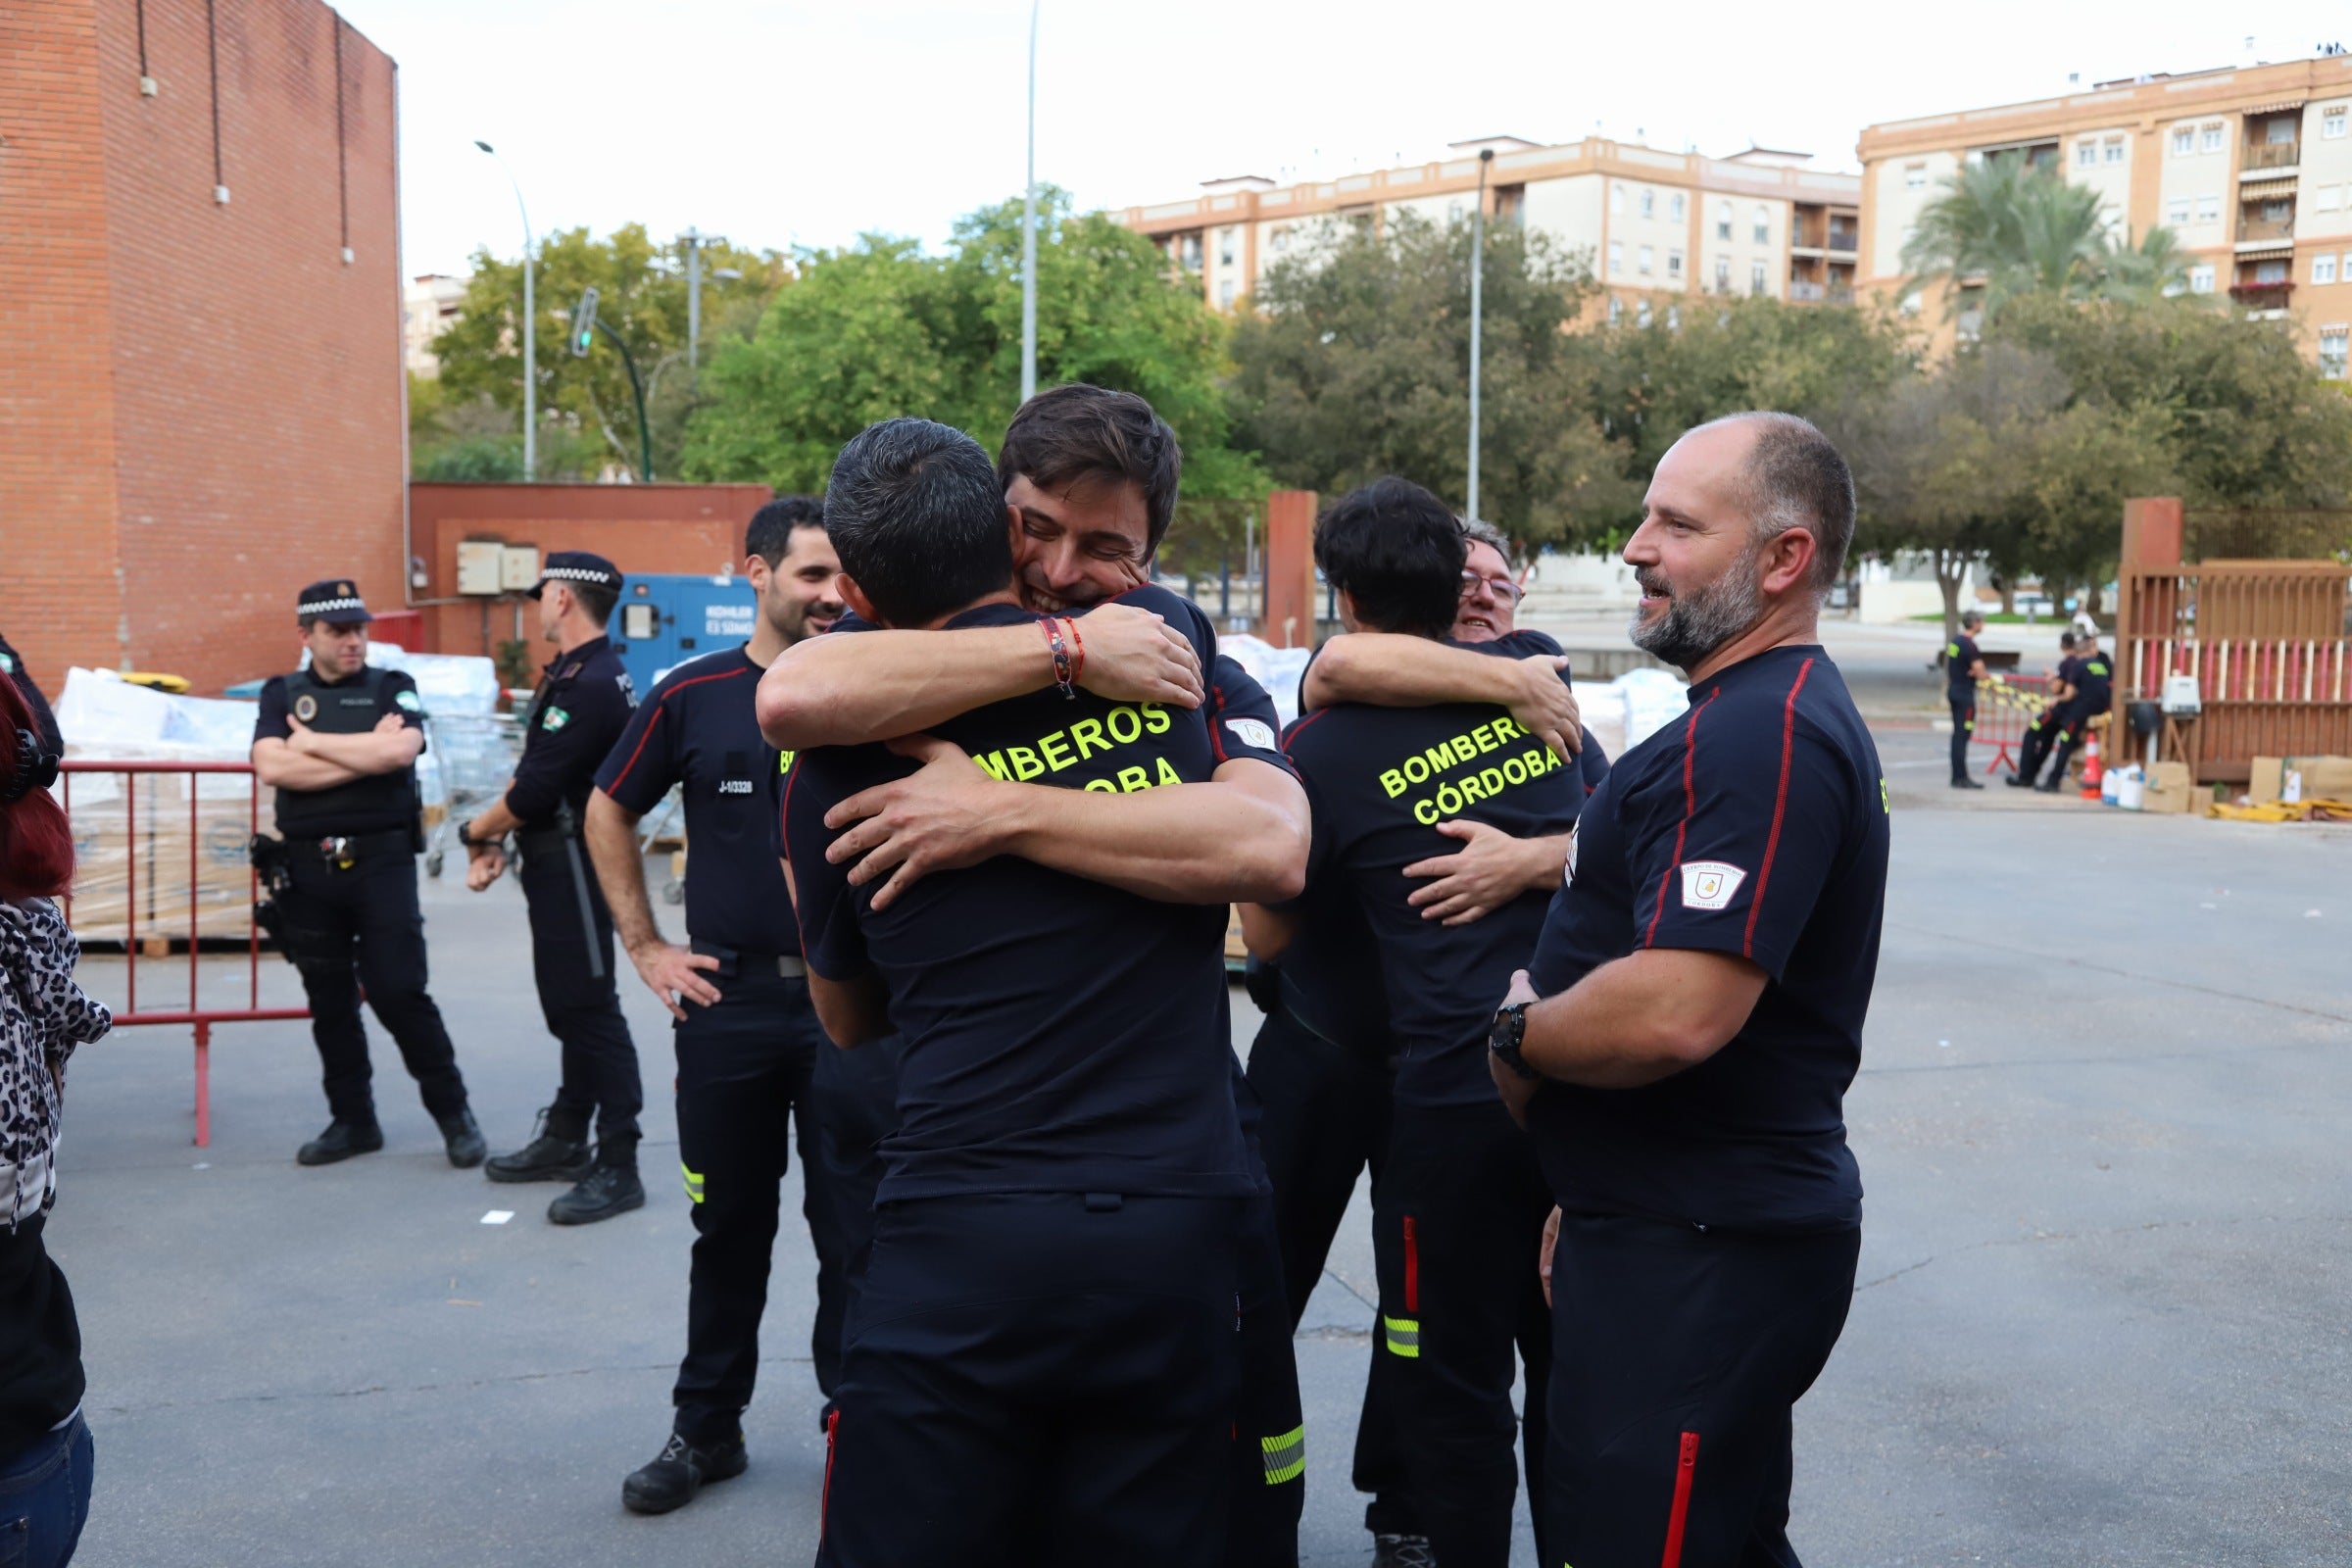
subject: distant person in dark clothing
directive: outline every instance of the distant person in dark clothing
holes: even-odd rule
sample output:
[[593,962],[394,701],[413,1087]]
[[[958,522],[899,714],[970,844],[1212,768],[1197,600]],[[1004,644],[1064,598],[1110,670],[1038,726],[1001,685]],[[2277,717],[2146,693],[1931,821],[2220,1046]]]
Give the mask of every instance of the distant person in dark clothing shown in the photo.
[[1968,751],[1974,736],[1978,682],[1984,677],[1985,667],[1976,638],[1984,625],[1983,613],[1973,611],[1962,614],[1957,635],[1946,644],[1943,657],[1947,682],[1947,698],[1953,725],[1951,745],[1951,788],[1981,790],[1984,786],[1969,773]]
[[79,948],[51,900],[68,892],[74,869],[73,838],[65,814],[44,787],[54,779],[58,754],[35,732],[36,716],[14,681],[0,680],[0,1176],[11,1197],[0,1222],[0,1560],[29,1568],[60,1568],[71,1560],[88,1513],[94,1446],[81,1412],[85,1382],[76,1315],[67,1281],[46,1252],[42,1232],[56,1194],[56,1159],[66,1063],[74,1049],[108,1033],[111,1015],[82,993],[73,978]]

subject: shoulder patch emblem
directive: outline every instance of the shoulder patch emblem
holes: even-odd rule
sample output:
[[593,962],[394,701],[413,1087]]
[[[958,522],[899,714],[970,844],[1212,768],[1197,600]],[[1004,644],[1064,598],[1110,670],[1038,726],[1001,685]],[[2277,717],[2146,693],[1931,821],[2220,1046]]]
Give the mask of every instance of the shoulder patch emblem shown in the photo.
[[1704,910],[1722,910],[1729,906],[1747,875],[1744,869],[1720,861],[1696,861],[1680,865],[1684,907]]
[[1277,739],[1272,730],[1260,720],[1249,718],[1235,718],[1224,721],[1228,731],[1245,746],[1263,751],[1277,750]]
[[541,720],[542,729],[550,732],[559,731],[568,723],[570,716],[566,710],[561,708],[551,706],[544,710]]
[[412,689],[402,689],[396,693],[394,701],[397,707],[406,711],[416,712],[421,710],[421,703],[417,693]]
[[318,705],[315,696],[309,693],[304,693],[297,697],[294,706],[295,716],[306,723],[315,719],[318,710]]
[[637,706],[639,701],[634,689],[632,677],[623,669],[615,673],[614,679],[628,706],[633,709]]

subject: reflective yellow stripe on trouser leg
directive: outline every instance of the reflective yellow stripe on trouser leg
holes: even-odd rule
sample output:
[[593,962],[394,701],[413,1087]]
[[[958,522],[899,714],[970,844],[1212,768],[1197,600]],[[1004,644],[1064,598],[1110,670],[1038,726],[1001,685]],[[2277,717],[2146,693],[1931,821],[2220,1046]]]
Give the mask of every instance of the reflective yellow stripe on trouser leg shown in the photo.
[[1283,1435],[1261,1439],[1265,1482],[1270,1485],[1278,1485],[1298,1478],[1302,1474],[1305,1460],[1303,1424]]
[[1400,1357],[1417,1358],[1419,1354],[1419,1340],[1420,1326],[1417,1318],[1396,1318],[1384,1314],[1382,1318],[1388,1350]]
[[693,1203],[700,1204],[705,1200],[705,1178],[703,1174],[694,1171],[681,1161],[680,1167],[683,1177],[686,1194]]

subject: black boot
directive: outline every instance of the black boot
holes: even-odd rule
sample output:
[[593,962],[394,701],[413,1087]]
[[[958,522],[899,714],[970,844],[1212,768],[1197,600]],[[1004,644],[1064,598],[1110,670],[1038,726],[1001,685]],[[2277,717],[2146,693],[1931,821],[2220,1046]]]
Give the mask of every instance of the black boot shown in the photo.
[[298,1163],[305,1166],[317,1166],[338,1162],[358,1154],[381,1151],[384,1142],[379,1123],[371,1118],[363,1121],[349,1120],[338,1117],[317,1138],[302,1146],[297,1154]]
[[598,1222],[643,1206],[646,1195],[631,1156],[625,1163],[615,1161],[600,1151],[598,1159],[572,1190],[552,1201],[547,1214],[551,1222],[561,1225],[578,1225]]
[[557,1124],[553,1107],[539,1113],[534,1137],[522,1150],[489,1158],[484,1168],[489,1181],[500,1183],[523,1183],[543,1181],[576,1182],[589,1173],[591,1154],[584,1124],[576,1130]]
[[486,1154],[486,1141],[469,1107],[463,1106],[449,1115],[435,1118],[444,1139],[450,1164],[462,1170],[482,1164]]
[[740,1434],[708,1446],[693,1446],[683,1435],[672,1432],[659,1457],[629,1475],[623,1482],[622,1498],[627,1509],[642,1514],[663,1514],[691,1502],[703,1485],[739,1476],[747,1469],[747,1452]]
[[1950,782],[1950,787],[1955,789],[1974,790],[1982,790],[1984,786],[1979,781],[1971,777],[1962,775],[1953,777]]

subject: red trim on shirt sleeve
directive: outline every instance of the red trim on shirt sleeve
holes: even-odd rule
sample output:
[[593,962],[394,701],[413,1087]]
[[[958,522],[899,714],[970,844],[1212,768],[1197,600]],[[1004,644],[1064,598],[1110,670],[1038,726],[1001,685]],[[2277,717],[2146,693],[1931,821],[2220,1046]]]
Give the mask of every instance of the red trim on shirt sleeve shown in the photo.
[[1212,682],[1209,687],[1209,695],[1211,706],[1207,723],[1208,736],[1216,762],[1221,765],[1230,760],[1218,737],[1219,719],[1225,705],[1224,695],[1221,687]]
[[1743,936],[1742,956],[1753,958],[1753,940],[1785,820],[1792,760],[1793,719],[1799,696],[1814,660],[1808,656],[1801,663],[1786,700],[1778,787],[1772,822]]
[[1313,723],[1333,710],[1325,708],[1313,711],[1298,719],[1281,739],[1280,748],[1286,757],[1290,755],[1292,747],[1298,736]]
[[621,786],[640,758],[657,724],[666,712],[666,703],[672,695],[691,686],[710,681],[730,678],[749,672],[739,668],[680,681],[663,691],[655,701],[655,709],[628,760],[613,779],[611,793]]
[[1691,711],[1687,724],[1683,773],[1685,811],[1677,827],[1674,856],[1662,876],[1655,900],[1652,918],[1644,934],[1642,946],[1648,948],[1654,944],[1655,933],[1662,917],[1665,899],[1675,873],[1681,863],[1686,844],[1689,824],[1695,808],[1694,770],[1695,730],[1698,718],[1720,694],[1719,686]]

